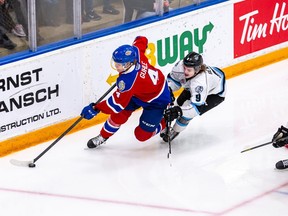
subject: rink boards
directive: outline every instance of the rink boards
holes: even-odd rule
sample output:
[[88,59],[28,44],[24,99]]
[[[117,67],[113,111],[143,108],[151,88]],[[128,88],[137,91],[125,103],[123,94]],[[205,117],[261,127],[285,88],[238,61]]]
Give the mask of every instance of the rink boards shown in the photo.
[[[1,66],[0,90],[1,94],[0,105],[1,122],[0,127],[0,156],[6,155],[10,153],[57,137],[78,118],[82,108],[89,103],[96,100],[115,82],[117,75],[110,65],[111,54],[115,48],[123,44],[131,44],[136,36],[143,35],[147,37],[149,41],[147,56],[153,65],[162,69],[163,73],[168,74],[174,64],[192,50],[202,54],[206,64],[217,66],[224,69],[227,79],[288,57],[288,53],[287,12],[288,8],[284,0],[280,1],[273,0],[265,3],[257,4],[259,0],[253,1],[230,1],[169,17],[160,21],[147,24],[112,35],[94,39],[78,44]],[[107,117],[101,114],[91,121],[83,120],[74,131],[94,125],[104,121]]]

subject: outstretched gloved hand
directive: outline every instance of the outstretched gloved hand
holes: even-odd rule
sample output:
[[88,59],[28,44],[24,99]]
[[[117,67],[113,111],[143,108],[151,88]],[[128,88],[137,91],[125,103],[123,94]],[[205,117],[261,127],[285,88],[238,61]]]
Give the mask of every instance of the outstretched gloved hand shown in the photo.
[[84,107],[80,115],[84,118],[88,120],[89,120],[96,116],[99,112],[99,110],[95,110],[94,107],[94,105],[96,104],[93,103],[89,104],[90,105]]

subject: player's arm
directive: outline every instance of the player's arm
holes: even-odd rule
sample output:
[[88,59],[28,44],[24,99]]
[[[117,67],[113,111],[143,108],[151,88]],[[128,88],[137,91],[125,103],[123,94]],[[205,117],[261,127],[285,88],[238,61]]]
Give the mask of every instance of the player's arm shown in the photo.
[[173,75],[173,72],[171,72],[167,75],[167,79],[168,85],[172,91],[173,92],[179,90],[181,88],[181,84],[179,80]]
[[183,66],[181,66],[181,61],[178,61],[173,67],[171,71],[167,76],[167,79],[168,85],[172,90],[173,92],[178,90],[180,89],[182,85],[181,84],[181,80],[185,79],[183,68]]
[[143,53],[144,54],[148,46],[148,39],[144,36],[137,36],[134,41],[132,45],[138,48],[139,52]]
[[[84,118],[89,120],[96,116],[100,111],[106,114],[109,114],[118,113],[124,109],[128,104],[133,94],[132,92],[133,90],[134,89],[130,88],[126,90],[125,86],[128,87],[124,84],[125,85],[120,84],[124,81],[120,81],[117,86],[118,87],[117,89],[108,99],[101,102],[97,104],[93,103],[90,104],[83,109],[81,114]],[[122,86],[124,86],[124,87],[122,90]],[[120,90],[119,88],[118,86],[120,86]]]
[[[190,88],[188,89],[184,89],[181,93],[177,99],[177,104],[180,105],[183,112],[183,115],[188,118],[193,118],[196,116],[200,115],[201,111],[197,108],[205,104],[205,101],[207,97],[206,90],[207,87],[197,82],[190,83]],[[184,103],[185,101],[189,101],[189,103]]]
[[118,89],[108,98],[108,99],[94,106],[94,109],[99,110],[104,113],[107,114],[119,113],[120,112],[126,107],[131,99],[132,95],[131,91],[127,91],[123,92]]

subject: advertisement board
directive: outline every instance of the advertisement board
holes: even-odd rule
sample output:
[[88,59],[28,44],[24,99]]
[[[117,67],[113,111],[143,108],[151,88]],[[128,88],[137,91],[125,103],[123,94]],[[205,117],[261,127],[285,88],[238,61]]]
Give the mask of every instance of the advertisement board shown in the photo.
[[0,85],[0,92],[1,96],[0,101],[0,141],[21,134],[58,122],[62,121],[75,116],[75,110],[79,112],[79,105],[82,100],[82,79],[81,70],[78,70],[79,66],[78,61],[73,52],[66,52],[64,57],[60,54],[51,55],[39,58],[37,61],[27,61],[20,64],[16,64],[12,67],[1,68]]
[[[146,36],[149,41],[146,55],[151,64],[161,69],[167,75],[176,63],[191,51],[202,53],[205,64],[222,68],[238,64],[276,49],[287,46],[288,42],[288,14],[285,0],[271,0],[264,3],[260,0],[246,0],[244,1],[229,1],[182,14],[173,17],[107,36],[91,40],[75,45],[2,66],[0,66],[0,142],[20,135],[24,135],[35,130],[78,117],[83,107],[89,103],[97,101],[108,88],[116,81],[118,74],[110,64],[113,51],[118,47],[124,44],[131,44],[138,35]],[[50,135],[58,137],[60,133]]]
[[259,0],[246,0],[234,4],[234,58],[240,57],[249,54],[287,41],[288,37],[288,11],[287,0],[271,0],[267,1]]

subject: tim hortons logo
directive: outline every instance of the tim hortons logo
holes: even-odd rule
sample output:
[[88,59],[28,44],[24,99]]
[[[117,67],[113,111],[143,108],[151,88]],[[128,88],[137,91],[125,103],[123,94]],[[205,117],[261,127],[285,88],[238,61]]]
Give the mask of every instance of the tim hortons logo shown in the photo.
[[245,21],[244,26],[242,34],[240,43],[243,44],[246,42],[249,42],[254,40],[258,38],[265,38],[268,34],[272,35],[275,33],[279,33],[282,31],[286,31],[288,28],[288,13],[286,14],[285,15],[286,2],[282,3],[281,10],[280,7],[279,3],[276,3],[274,9],[273,16],[270,21],[262,23],[256,23],[255,19],[256,15],[260,12],[257,10],[253,11],[244,15],[239,18],[240,21]]

